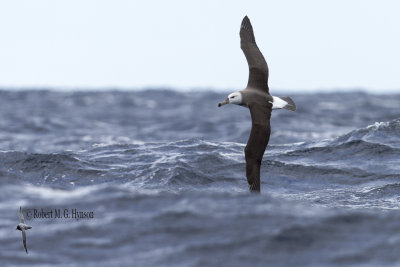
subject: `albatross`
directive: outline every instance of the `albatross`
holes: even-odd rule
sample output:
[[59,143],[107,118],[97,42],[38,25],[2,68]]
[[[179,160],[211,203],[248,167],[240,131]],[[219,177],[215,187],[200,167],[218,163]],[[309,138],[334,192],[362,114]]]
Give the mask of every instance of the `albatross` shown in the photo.
[[292,111],[296,111],[296,106],[293,100],[287,96],[279,97],[270,95],[268,85],[269,71],[267,63],[256,43],[252,26],[248,17],[246,15],[242,21],[240,30],[241,48],[247,60],[249,68],[249,75],[247,87],[243,90],[229,94],[227,98],[222,102],[218,104],[218,107],[228,104],[234,104],[247,107],[250,111],[252,122],[252,126],[249,138],[245,149],[246,171],[246,175],[250,191],[256,192],[260,192],[260,169],[263,156],[269,141],[270,133],[270,120],[272,109],[286,109]]
[[26,253],[27,255],[28,253],[26,242],[26,230],[28,230],[32,228],[31,226],[26,225],[24,221],[24,217],[22,211],[22,207],[20,207],[19,212],[20,223],[17,226],[16,230],[18,230],[22,232],[22,239],[23,243]]

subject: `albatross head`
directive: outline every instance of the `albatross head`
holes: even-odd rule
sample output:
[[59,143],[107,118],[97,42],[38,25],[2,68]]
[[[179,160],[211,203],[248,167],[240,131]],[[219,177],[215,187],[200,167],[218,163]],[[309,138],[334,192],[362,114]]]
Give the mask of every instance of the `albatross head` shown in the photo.
[[242,103],[242,94],[239,92],[235,92],[230,94],[229,95],[227,99],[226,99],[222,102],[218,104],[218,107],[220,107],[226,104],[234,104],[241,105]]

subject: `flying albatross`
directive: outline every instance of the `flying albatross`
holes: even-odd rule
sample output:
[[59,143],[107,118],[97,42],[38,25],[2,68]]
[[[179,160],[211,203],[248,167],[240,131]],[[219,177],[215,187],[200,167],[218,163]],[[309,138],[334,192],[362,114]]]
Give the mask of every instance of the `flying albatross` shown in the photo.
[[20,207],[19,212],[20,223],[17,226],[16,230],[20,230],[22,233],[22,237],[23,243],[26,253],[27,255],[28,253],[26,242],[26,230],[28,230],[32,228],[31,226],[26,225],[24,221],[24,217],[22,211],[22,207]]
[[229,94],[228,98],[218,104],[218,107],[228,104],[235,104],[249,108],[252,121],[252,126],[250,135],[245,149],[246,169],[246,175],[250,191],[260,192],[260,170],[262,158],[269,141],[270,133],[270,120],[272,109],[285,109],[295,111],[297,106],[289,96],[282,97],[270,96],[268,84],[269,71],[266,61],[261,52],[256,44],[252,26],[248,17],[246,15],[242,22],[240,30],[241,47],[247,60],[249,67],[249,77],[247,87],[243,90]]

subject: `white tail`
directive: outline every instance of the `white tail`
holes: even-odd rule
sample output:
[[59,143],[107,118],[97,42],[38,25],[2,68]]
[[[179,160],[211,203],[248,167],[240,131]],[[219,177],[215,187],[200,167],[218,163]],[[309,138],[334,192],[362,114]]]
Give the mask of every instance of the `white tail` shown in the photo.
[[296,109],[296,105],[292,99],[290,97],[286,96],[280,97],[273,96],[272,95],[273,99],[272,105],[273,103],[272,109],[286,109],[291,111],[295,111]]

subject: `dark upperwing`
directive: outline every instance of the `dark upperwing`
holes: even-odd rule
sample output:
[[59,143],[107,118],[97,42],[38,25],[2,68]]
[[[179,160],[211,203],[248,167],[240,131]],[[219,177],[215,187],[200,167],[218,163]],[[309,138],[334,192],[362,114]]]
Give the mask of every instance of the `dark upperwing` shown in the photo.
[[271,105],[255,103],[249,106],[250,111],[252,120],[252,126],[250,135],[245,149],[246,169],[246,175],[248,182],[250,191],[260,192],[260,171],[261,163],[264,153],[269,141],[270,133],[270,127]]
[[256,43],[252,26],[248,17],[246,15],[242,21],[240,30],[241,46],[247,60],[249,67],[249,78],[247,87],[254,88],[260,90],[269,94],[268,81],[269,72],[268,67],[266,61],[258,47]]

